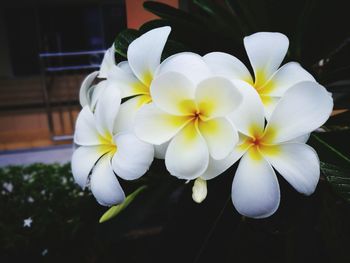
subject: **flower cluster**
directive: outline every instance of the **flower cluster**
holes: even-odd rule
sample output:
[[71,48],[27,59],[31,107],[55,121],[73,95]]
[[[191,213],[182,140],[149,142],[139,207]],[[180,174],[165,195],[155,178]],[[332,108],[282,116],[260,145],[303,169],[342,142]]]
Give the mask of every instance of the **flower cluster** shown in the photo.
[[[239,213],[248,217],[263,218],[271,215],[279,208],[280,190],[275,170],[299,192],[306,195],[312,194],[318,182],[320,173],[319,160],[315,150],[305,144],[311,132],[323,125],[330,116],[333,106],[332,96],[313,77],[296,62],[290,62],[280,67],[288,49],[289,42],[287,37],[279,33],[260,32],[244,38],[244,45],[253,70],[253,76],[242,62],[232,55],[216,51],[203,56],[189,52],[177,53],[161,62],[161,55],[170,32],[170,27],[161,27],[145,33],[128,45],[127,60],[116,65],[113,45],[106,53],[99,72],[91,73],[83,82],[80,93],[80,100],[83,108],[77,119],[74,141],[78,146],[72,157],[72,169],[75,180],[82,187],[88,186],[101,205],[115,205],[126,199],[116,175],[125,180],[137,179],[149,169],[154,157],[164,159],[166,167],[170,174],[180,179],[195,180],[192,199],[200,204],[207,196],[207,181],[218,176],[240,160],[232,182],[232,202]],[[102,79],[97,84],[93,84],[96,78]]]

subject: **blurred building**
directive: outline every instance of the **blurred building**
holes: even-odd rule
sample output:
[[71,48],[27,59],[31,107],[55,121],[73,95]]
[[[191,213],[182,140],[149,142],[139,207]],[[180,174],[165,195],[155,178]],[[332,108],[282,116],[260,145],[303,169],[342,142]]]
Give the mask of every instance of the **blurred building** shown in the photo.
[[[80,108],[78,101],[78,93],[81,81],[90,72],[97,69],[101,61],[104,52],[113,42],[117,34],[126,27],[137,28],[146,21],[155,17],[151,14],[142,9],[143,0],[54,0],[49,1],[39,0],[15,0],[3,3],[0,12],[0,120],[0,151],[50,146],[65,143],[71,143],[75,120]],[[170,5],[178,6],[178,0],[162,0]]]

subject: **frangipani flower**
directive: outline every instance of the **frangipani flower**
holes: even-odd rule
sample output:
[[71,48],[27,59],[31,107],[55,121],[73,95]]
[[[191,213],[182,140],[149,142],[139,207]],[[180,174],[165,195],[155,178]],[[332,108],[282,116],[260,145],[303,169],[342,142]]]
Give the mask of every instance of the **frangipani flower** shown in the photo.
[[[157,145],[170,141],[165,156],[165,163],[169,172],[176,177],[189,180],[200,176],[208,169],[209,156],[215,159],[223,159],[231,152],[238,139],[238,135],[235,128],[226,116],[237,108],[241,101],[241,95],[230,80],[220,77],[209,77],[199,81],[197,77],[193,80],[178,72],[169,71],[161,74],[153,80],[151,87],[151,95],[153,99],[153,103],[143,106],[137,114],[135,121],[135,133],[141,140]],[[199,56],[191,54],[175,55],[175,61],[182,61],[186,58]],[[164,63],[164,67],[170,67],[173,62],[183,71],[186,65],[169,61]]]
[[161,60],[161,56],[168,37],[172,28],[167,26],[165,27],[157,28],[149,31],[142,35],[131,43],[128,48],[127,55],[128,61],[124,61],[113,67],[108,77],[107,86],[111,86],[120,89],[122,98],[132,97],[123,104],[120,110],[126,118],[123,123],[126,125],[129,124],[129,129],[132,129],[132,124],[131,120],[139,109],[143,105],[151,102],[150,86]]
[[[116,174],[123,179],[129,180],[137,179],[147,171],[153,160],[154,150],[153,146],[140,140],[133,134],[129,132],[125,132],[121,125],[115,125],[119,120],[120,115],[119,108],[121,100],[119,90],[114,88],[107,87],[98,100],[94,114],[88,105],[84,107],[78,116],[74,138],[74,142],[81,146],[74,151],[72,158],[72,172],[76,182],[83,188],[90,184],[92,193],[100,204],[105,205],[113,205],[124,201],[125,195],[115,175]],[[120,130],[115,129],[119,126]]]
[[240,214],[255,218],[263,218],[271,215],[278,209],[280,198],[280,189],[274,169],[299,192],[308,195],[313,193],[317,185],[320,173],[319,160],[317,154],[314,149],[305,144],[309,134],[323,124],[330,116],[333,106],[333,100],[327,91],[319,84],[307,81],[299,83],[290,88],[280,100],[266,125],[263,113],[263,105],[258,95],[250,85],[245,82],[245,90],[250,99],[245,101],[243,106],[234,113],[236,119],[235,123],[242,133],[239,143],[228,158],[217,161],[217,165],[212,165],[213,169],[207,175],[215,175],[220,174],[241,158],[232,186],[232,200],[235,207]]
[[281,33],[259,32],[244,38],[244,45],[254,72],[254,77],[252,77],[249,71],[242,62],[233,56],[220,52],[215,52],[207,54],[203,58],[214,73],[233,79],[243,80],[253,86],[259,94],[264,106],[265,116],[268,120],[272,112],[278,101],[289,88],[298,83],[304,81],[315,81],[313,77],[296,62],[289,62],[279,68],[288,50],[289,42],[287,37]]

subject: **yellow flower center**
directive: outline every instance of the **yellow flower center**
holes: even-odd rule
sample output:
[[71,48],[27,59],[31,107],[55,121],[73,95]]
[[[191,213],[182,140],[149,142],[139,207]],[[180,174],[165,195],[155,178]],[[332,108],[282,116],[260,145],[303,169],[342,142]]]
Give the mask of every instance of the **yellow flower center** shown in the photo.
[[117,146],[114,141],[113,138],[112,134],[111,134],[108,132],[106,132],[106,133],[102,135],[100,133],[99,138],[99,143],[100,141],[99,149],[98,149],[101,154],[109,153],[113,154],[116,153],[117,149]]

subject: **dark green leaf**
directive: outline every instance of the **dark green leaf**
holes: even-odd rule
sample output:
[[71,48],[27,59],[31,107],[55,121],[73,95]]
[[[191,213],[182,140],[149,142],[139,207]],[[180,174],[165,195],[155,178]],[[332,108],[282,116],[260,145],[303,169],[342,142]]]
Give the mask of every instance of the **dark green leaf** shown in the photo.
[[325,176],[326,180],[330,183],[333,188],[335,192],[347,201],[350,202],[350,169],[346,168],[341,168],[332,164],[321,162],[321,170],[322,172]]
[[138,37],[140,36],[140,34],[137,30],[131,29],[126,29],[122,31],[121,31],[116,38],[114,43],[115,51],[120,55],[126,58],[127,58],[127,50],[130,43]]
[[130,203],[143,191],[148,187],[144,185],[144,186],[139,187],[139,188],[129,195],[127,196],[123,203],[120,204],[112,207],[100,217],[99,223],[102,223],[107,221],[113,218],[119,214],[122,211],[129,206]]

